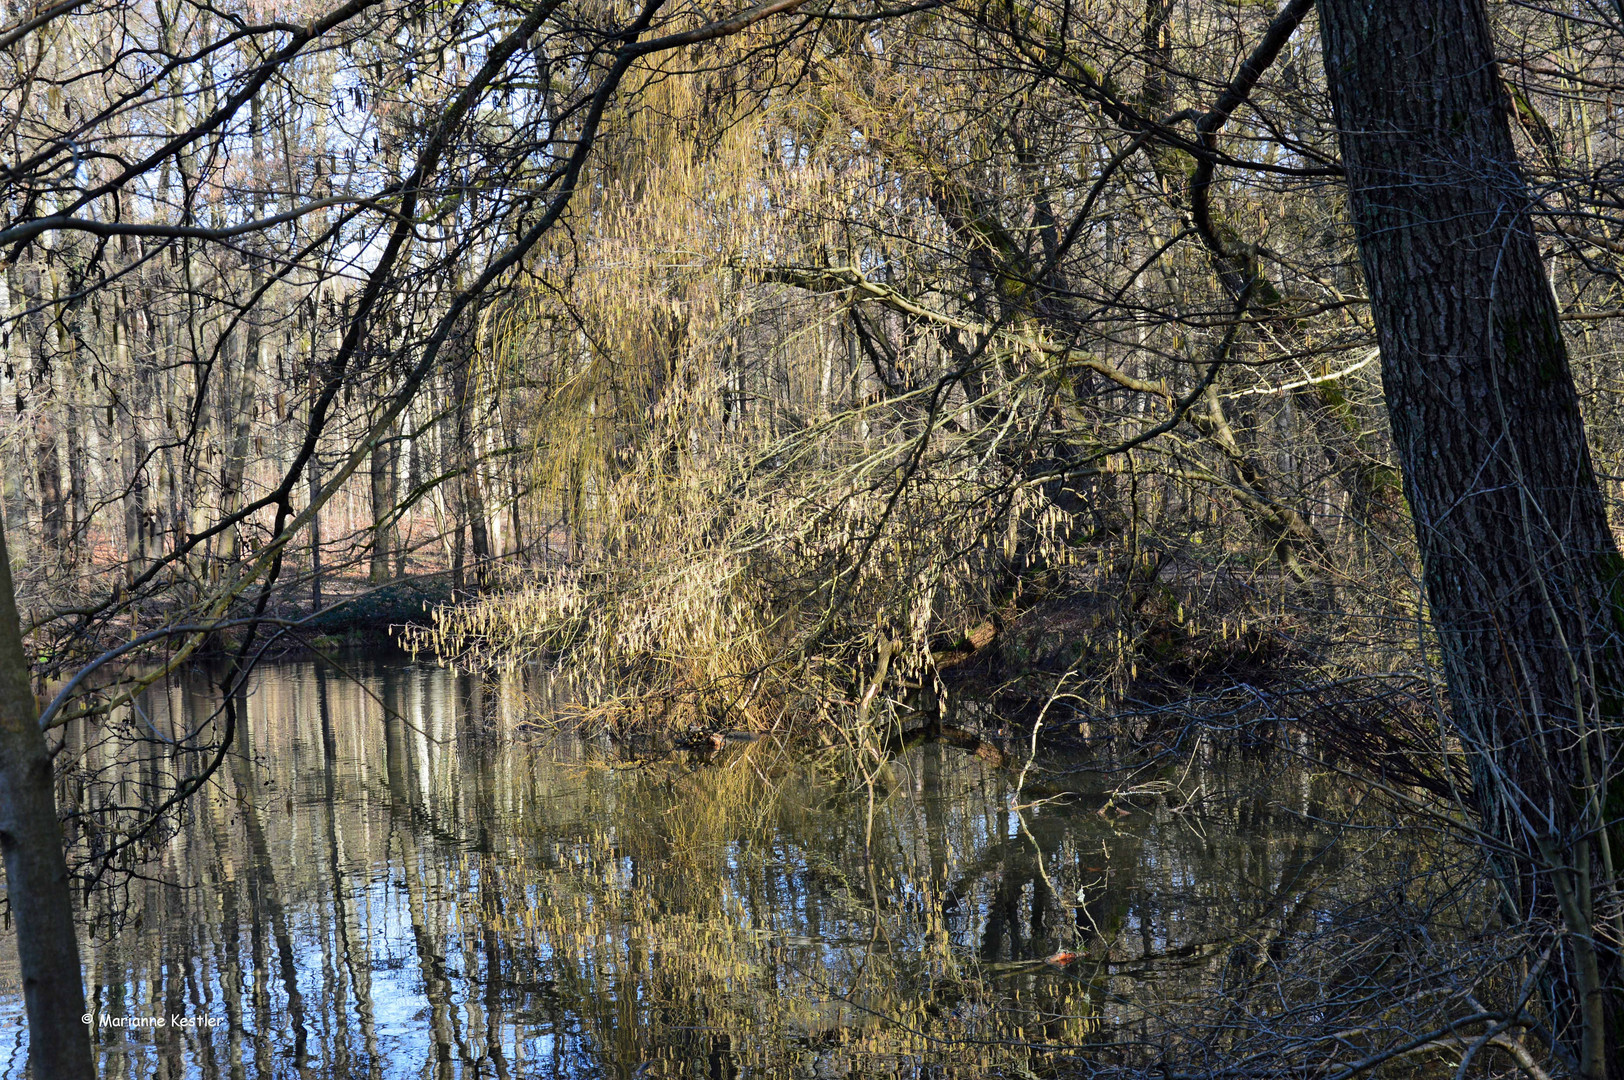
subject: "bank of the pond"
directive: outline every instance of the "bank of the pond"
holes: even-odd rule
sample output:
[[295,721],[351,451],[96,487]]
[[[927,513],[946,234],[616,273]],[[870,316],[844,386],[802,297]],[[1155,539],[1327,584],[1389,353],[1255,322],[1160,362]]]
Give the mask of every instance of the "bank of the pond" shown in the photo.
[[[435,608],[458,602],[449,574],[418,576],[380,585],[337,579],[323,597],[323,609],[312,615],[307,598],[281,597],[268,610],[269,621],[254,629],[255,641],[275,659],[312,659],[341,650],[356,653],[398,653],[401,632],[406,628],[429,625]],[[202,650],[199,659],[208,663],[236,653],[247,633],[246,625],[233,625],[218,633]],[[235,615],[236,619],[249,618],[249,609]]]
[[[323,617],[321,646],[406,645],[413,654],[488,672],[521,663],[556,665],[592,684],[606,726],[662,737],[673,746],[739,730],[821,734],[902,714],[901,726],[956,727],[983,737],[1029,732],[1041,717],[1084,720],[1168,706],[1240,685],[1282,689],[1324,677],[1333,656],[1325,611],[1273,608],[1254,582],[1226,575],[1205,583],[1199,609],[1190,590],[1201,568],[1174,563],[1163,585],[1126,588],[1109,575],[1072,573],[1046,586],[1025,588],[980,622],[909,643],[906,631],[889,623],[865,631],[829,627],[825,638],[801,640],[791,628],[769,647],[743,625],[736,638],[661,636],[610,613],[612,599],[595,606],[589,590],[522,575],[489,591],[452,594],[444,583],[419,583],[363,597]],[[1360,657],[1356,646],[1343,648],[1333,662],[1346,669],[1393,670],[1390,656]],[[446,588],[436,605],[431,593]]]

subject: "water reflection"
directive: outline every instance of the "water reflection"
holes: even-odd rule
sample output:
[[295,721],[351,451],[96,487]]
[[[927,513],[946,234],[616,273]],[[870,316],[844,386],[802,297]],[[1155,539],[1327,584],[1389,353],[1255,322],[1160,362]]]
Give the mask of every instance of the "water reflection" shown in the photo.
[[[1337,869],[1353,856],[1301,821],[1322,815],[1317,784],[1304,777],[1285,810],[1271,797],[1212,802],[1204,810],[1101,813],[1098,798],[1014,805],[1010,774],[941,744],[917,747],[885,763],[872,786],[853,783],[839,760],[792,755],[770,741],[736,742],[716,754],[637,763],[583,739],[533,731],[547,688],[383,662],[362,668],[360,682],[305,663],[263,670],[240,701],[240,745],[137,884],[93,904],[84,955],[103,1074],[110,1077],[707,1077],[958,1076],[1051,1060],[1055,1046],[1086,1048],[1150,1033],[1146,1000],[1235,985],[1282,938],[1327,919]],[[0,1076],[22,1077],[27,1048],[9,945],[0,978]],[[214,706],[201,679],[151,695],[147,712],[159,730],[193,723]],[[1060,950],[1083,955],[1066,967],[1043,962]],[[95,753],[81,732],[64,753]],[[109,934],[115,903],[128,922]],[[164,1027],[120,1026],[159,1016]]]

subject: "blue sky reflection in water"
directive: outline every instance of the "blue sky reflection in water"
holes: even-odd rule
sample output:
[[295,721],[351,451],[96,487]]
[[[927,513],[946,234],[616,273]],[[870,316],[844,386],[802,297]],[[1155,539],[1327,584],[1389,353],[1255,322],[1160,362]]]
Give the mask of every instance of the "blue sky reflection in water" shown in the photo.
[[[968,1076],[1117,1039],[1146,1023],[1130,999],[1150,985],[1159,997],[1220,981],[1235,940],[1267,926],[1323,926],[1343,902],[1332,885],[1352,864],[1381,857],[1376,836],[1334,846],[1302,816],[1324,817],[1337,788],[1305,775],[1274,779],[1270,792],[1179,811],[1149,800],[1128,816],[1102,815],[1097,776],[1033,772],[1026,803],[1077,786],[1085,795],[1016,808],[1011,773],[946,745],[915,746],[880,769],[872,793],[833,755],[792,754],[770,740],[731,743],[719,753],[634,762],[607,744],[531,730],[555,705],[546,686],[392,663],[361,666],[362,685],[305,663],[264,669],[248,697],[246,734],[253,756],[233,758],[127,894],[96,899],[99,927],[123,903],[124,929],[87,942],[84,961],[94,1010],[111,1018],[166,1018],[165,1027],[100,1027],[97,1046],[105,1077]],[[0,966],[0,1077],[22,1077],[27,1042],[10,946]],[[190,724],[211,704],[201,678],[150,695],[146,707],[158,728]],[[1224,766],[1202,748],[1179,768],[1214,792],[1225,788]],[[1087,954],[1065,968],[1043,961],[1058,950]],[[66,754],[96,754],[72,732]]]

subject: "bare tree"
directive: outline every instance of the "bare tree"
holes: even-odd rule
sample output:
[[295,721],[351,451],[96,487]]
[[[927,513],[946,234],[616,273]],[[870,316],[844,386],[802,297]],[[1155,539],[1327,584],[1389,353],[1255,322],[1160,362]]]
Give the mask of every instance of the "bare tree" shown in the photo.
[[37,722],[37,709],[14,598],[4,528],[0,524],[0,851],[4,858],[10,916],[14,923],[29,1029],[30,1057],[35,1076],[87,1080],[93,1076],[87,1026],[80,1021],[84,999],[70,881],[55,809],[54,778],[51,754]]
[[[3,590],[6,744],[0,757],[11,904],[25,928],[35,1077],[89,1075],[76,950],[52,803],[46,733],[72,716],[101,715],[230,630],[238,635],[222,688],[229,702],[265,636],[259,632],[296,545],[309,542],[318,607],[335,514],[322,515],[439,373],[441,350],[511,286],[516,267],[562,217],[624,79],[657,57],[743,32],[800,7],[804,0],[771,0],[721,17],[655,0],[623,8],[571,9],[557,2],[468,4],[445,10],[383,0],[348,0],[315,10],[152,3],[64,3],[22,16],[0,32],[8,113],[0,238],[9,262],[51,271],[15,276],[8,331],[37,351],[30,385],[41,547],[53,554],[94,522],[72,520],[75,445],[60,438],[60,387],[49,364],[69,362],[105,389],[104,407],[119,420],[125,473],[95,509],[124,505],[123,558],[73,581],[46,565],[44,583],[61,590],[29,630],[50,659],[36,673],[74,676],[36,723],[12,589]],[[208,728],[165,752],[196,759],[190,779],[138,814],[95,872],[130,857],[151,829],[220,767],[236,735],[231,705]],[[89,691],[88,675],[145,643],[168,643],[156,670]],[[253,469],[239,409],[274,409],[276,442]],[[359,414],[348,403],[379,369],[396,373],[381,399]],[[257,401],[256,380],[268,374],[274,354],[275,394]],[[805,18],[786,20],[778,33],[798,33]],[[235,537],[253,536],[249,558]]]
[[1327,0],[1321,4],[1326,71],[1334,100],[1359,247],[1381,345],[1386,402],[1423,560],[1427,595],[1448,681],[1452,727],[1471,760],[1473,805],[1491,844],[1508,916],[1514,924],[1556,933],[1560,948],[1543,977],[1552,1037],[1575,1075],[1595,1080],[1624,1075],[1624,899],[1619,893],[1620,734],[1624,685],[1624,570],[1596,480],[1556,304],[1536,240],[1531,198],[1510,133],[1511,103],[1501,83],[1488,20],[1482,2],[1359,5]]

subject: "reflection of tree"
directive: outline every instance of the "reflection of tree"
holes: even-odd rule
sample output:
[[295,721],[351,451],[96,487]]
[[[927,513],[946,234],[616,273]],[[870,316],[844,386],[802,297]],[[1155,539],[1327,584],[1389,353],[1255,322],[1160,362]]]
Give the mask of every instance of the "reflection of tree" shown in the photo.
[[[399,855],[400,880],[405,891],[415,947],[429,1009],[429,1026],[433,1043],[432,1054],[427,1067],[428,1075],[445,1078],[453,1076],[455,1060],[469,1060],[468,1050],[454,1022],[451,986],[446,970],[446,953],[440,928],[431,921],[440,908],[436,902],[434,912],[428,911],[428,881],[437,876],[432,868],[434,859],[424,860],[418,849],[413,803],[407,798],[390,798],[391,839]],[[408,781],[413,769],[411,756],[403,751],[405,736],[396,736],[392,730],[405,726],[398,713],[385,715],[387,766],[392,796],[419,789]]]
[[[220,898],[219,925],[211,935],[214,947],[216,974],[220,987],[227,1024],[225,1055],[231,1080],[245,1080],[243,1034],[245,1027],[242,996],[244,977],[241,955],[242,893],[233,850],[228,840],[232,830],[224,796],[213,792],[205,807],[207,840],[211,841],[206,848],[212,856],[209,866]],[[244,690],[239,690],[238,706],[239,716],[246,716],[249,701]],[[199,920],[207,927],[210,920]]]
[[[489,853],[498,841],[493,834],[502,826],[498,803],[498,740],[491,738],[488,726],[501,724],[501,689],[497,681],[476,673],[460,679],[464,704],[457,730],[461,769],[461,789],[471,802],[476,852]],[[497,1078],[506,1080],[510,1072],[503,1052],[504,992],[507,976],[502,937],[497,927],[508,908],[500,890],[480,889],[475,897],[466,898],[469,905],[478,905],[474,940],[465,949],[464,971],[480,970],[484,993],[466,996],[470,1014],[470,1040],[475,1042],[481,1010],[483,1014],[483,1046],[475,1061],[488,1058]]]
[[324,755],[324,798],[322,802],[329,854],[328,867],[335,928],[343,974],[331,982],[335,1007],[329,1012],[339,1034],[334,1041],[333,1065],[346,1075],[358,1075],[348,1053],[348,1010],[343,1007],[343,976],[347,976],[354,999],[363,1042],[367,1075],[375,1080],[382,1077],[383,1068],[377,1036],[371,989],[370,957],[350,903],[351,886],[337,820],[339,797],[336,783],[337,751],[325,669],[317,664],[315,671]]
[[[281,897],[261,815],[263,796],[255,766],[247,753],[230,754],[231,771],[238,798],[239,816],[249,851],[249,909],[255,978],[256,1029],[265,1041],[277,1027],[272,1020],[266,975],[269,968],[265,947],[265,934],[267,922],[275,944],[278,970],[286,997],[287,1028],[293,1035],[292,1055],[296,1069],[303,1075],[308,1067],[308,1034],[303,996],[298,985],[298,969],[287,916]],[[241,747],[251,748],[254,744],[248,711],[239,718]],[[269,1066],[269,1046],[259,1063]]]
[[[186,892],[153,883],[131,901],[134,914],[167,927],[164,936],[115,938],[99,951],[100,1002],[132,1010],[135,986],[153,985],[159,1003],[213,1000],[232,1026],[165,1045],[173,1065],[241,1077],[296,1072],[380,1076],[414,1057],[426,1075],[630,1074],[643,1065],[666,1076],[787,1075],[797,1069],[872,1069],[900,1054],[943,1076],[1046,1069],[1046,1055],[1071,1052],[1123,1066],[1214,1053],[1299,1060],[1315,1017],[1355,1018],[1388,980],[1412,993],[1464,978],[1468,957],[1424,971],[1429,954],[1397,932],[1402,919],[1465,924],[1444,908],[1443,862],[1418,860],[1404,889],[1381,891],[1393,847],[1374,833],[1358,843],[1279,809],[1289,803],[1324,819],[1347,813],[1335,789],[1302,774],[1262,775],[1255,760],[1218,754],[1195,764],[1207,800],[1102,818],[1097,777],[1046,776],[1047,795],[1082,795],[1012,808],[1009,775],[946,745],[918,746],[887,759],[873,790],[848,784],[845,764],[755,741],[711,755],[628,765],[571,740],[521,742],[512,677],[473,679],[384,667],[355,686],[308,668],[269,673],[240,703],[242,741],[220,792],[176,836],[173,872],[218,886]],[[126,1064],[158,1048],[135,1039],[121,1044]],[[1084,954],[1067,967],[1042,962],[1055,949]],[[176,696],[179,713],[208,705]]]

